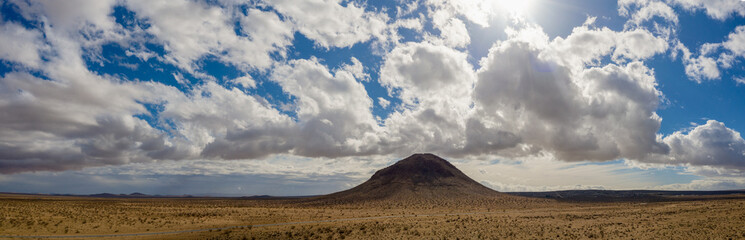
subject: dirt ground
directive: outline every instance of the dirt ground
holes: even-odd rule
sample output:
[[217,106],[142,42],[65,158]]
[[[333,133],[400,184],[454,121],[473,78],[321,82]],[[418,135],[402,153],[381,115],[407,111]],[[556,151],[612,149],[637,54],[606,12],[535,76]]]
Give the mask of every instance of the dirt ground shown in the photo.
[[[75,197],[64,197],[0,194],[0,236],[60,236],[71,237],[88,235],[87,239],[343,239],[503,239],[507,238],[552,239],[615,239],[745,239],[745,196],[711,197],[705,200],[644,203],[645,202],[579,203],[548,201],[532,201],[522,206],[467,206],[449,207],[425,206],[395,207],[376,205],[308,206],[285,200],[252,200],[233,198],[190,198],[122,199]],[[184,230],[196,230],[191,232],[163,233]],[[159,233],[155,235],[129,235]]]

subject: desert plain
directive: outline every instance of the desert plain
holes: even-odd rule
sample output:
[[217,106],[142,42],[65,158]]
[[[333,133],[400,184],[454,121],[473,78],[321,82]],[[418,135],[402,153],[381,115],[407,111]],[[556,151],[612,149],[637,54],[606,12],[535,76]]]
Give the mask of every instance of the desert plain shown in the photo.
[[17,194],[0,194],[0,238],[133,239],[740,239],[745,238],[745,191],[704,192],[610,191],[572,191],[537,193],[505,193],[494,191],[473,180],[447,161],[432,154],[415,154],[377,172],[367,181],[351,189],[326,195],[306,197],[252,197],[230,198],[190,197],[162,197],[139,194],[125,195],[64,196]]
[[[290,199],[192,198],[156,198],[136,199],[2,194],[0,198],[0,234],[4,239],[10,236],[43,237],[54,236],[75,239],[77,235],[84,239],[344,239],[511,239],[518,238],[543,239],[745,239],[745,195],[710,196],[705,199],[673,198],[668,201],[648,202],[570,202],[557,200],[516,202],[503,207],[475,203],[471,205],[439,207],[430,205],[396,206],[374,204],[321,206],[307,204]],[[198,230],[191,232],[176,232],[185,230]],[[286,225],[265,225],[278,223]]]

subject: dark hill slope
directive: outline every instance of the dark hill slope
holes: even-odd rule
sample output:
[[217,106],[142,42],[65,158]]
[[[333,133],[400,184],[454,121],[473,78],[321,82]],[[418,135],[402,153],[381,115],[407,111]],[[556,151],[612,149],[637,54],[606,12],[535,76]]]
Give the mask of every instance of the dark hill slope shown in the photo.
[[403,207],[410,207],[438,205],[475,207],[480,206],[489,206],[522,205],[527,203],[546,202],[547,200],[508,195],[488,188],[473,180],[447,161],[433,154],[415,154],[390,166],[378,171],[367,181],[353,188],[339,192],[304,200],[306,203],[319,204],[374,204],[391,205]]

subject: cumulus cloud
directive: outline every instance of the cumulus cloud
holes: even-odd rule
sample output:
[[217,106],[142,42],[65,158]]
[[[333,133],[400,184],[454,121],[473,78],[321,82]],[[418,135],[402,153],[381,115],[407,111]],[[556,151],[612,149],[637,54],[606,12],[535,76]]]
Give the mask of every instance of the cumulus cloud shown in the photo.
[[246,75],[246,76],[239,77],[232,80],[231,80],[233,83],[243,87],[244,88],[256,88],[256,82],[250,75]]
[[692,11],[703,10],[710,17],[719,20],[724,20],[729,18],[735,15],[741,16],[745,16],[745,5],[743,5],[741,1],[733,0],[669,0],[670,3],[678,5],[687,10]]
[[137,101],[148,101],[148,96],[158,85],[138,86],[95,75],[88,71],[82,62],[79,44],[68,39],[66,31],[47,31],[45,34],[49,42],[44,42],[29,40],[27,44],[40,44],[33,47],[39,49],[54,48],[53,54],[45,52],[46,63],[37,66],[46,78],[41,78],[25,72],[12,72],[4,74],[0,82],[2,86],[0,105],[2,111],[14,114],[3,114],[2,120],[1,141],[3,155],[0,159],[2,172],[7,173],[22,171],[75,169],[90,166],[126,163],[151,160],[153,155],[161,155],[173,158],[179,157],[164,153],[173,150],[174,145],[163,138],[161,133],[142,120],[134,118],[132,114],[146,111]]
[[619,8],[618,10],[620,15],[630,18],[626,25],[627,27],[638,26],[656,17],[658,17],[674,24],[678,24],[678,15],[669,5],[662,1],[656,0],[619,0],[618,3]]
[[727,40],[722,43],[722,47],[730,51],[733,55],[741,57],[745,57],[745,26],[738,26],[734,31],[727,36]]
[[228,159],[245,158],[256,158],[266,156],[270,154],[286,152],[289,148],[283,129],[291,128],[294,124],[289,118],[267,104],[261,98],[248,95],[236,88],[228,89],[213,82],[209,82],[201,86],[195,87],[190,94],[182,94],[176,91],[173,95],[164,97],[163,111],[159,113],[159,117],[165,122],[173,122],[173,133],[186,138],[191,144],[192,151],[199,152],[206,157],[219,157]]
[[471,94],[475,80],[473,68],[466,60],[467,54],[448,47],[426,43],[410,43],[399,46],[388,54],[382,67],[380,81],[388,90],[390,95],[400,98],[405,106],[404,110],[392,113],[385,121],[385,135],[394,146],[403,147],[403,151],[432,152],[449,152],[462,147],[463,143],[462,135],[464,131],[468,114]]
[[[700,0],[619,0],[618,5],[619,14],[629,18],[625,26],[626,29],[638,28],[649,22],[653,22],[655,32],[663,36],[671,42],[673,51],[671,56],[676,57],[681,53],[681,60],[685,67],[685,72],[689,79],[698,83],[709,80],[721,79],[721,69],[730,69],[737,57],[745,56],[745,27],[741,26],[736,27],[734,31],[727,36],[725,41],[718,43],[705,43],[701,45],[697,49],[691,50],[677,39],[677,33],[678,15],[673,8],[681,8],[690,12],[702,10],[710,17],[717,20],[723,21],[734,16],[745,16],[745,6],[739,1],[727,0],[704,1]],[[661,21],[653,20],[654,18],[663,20]]]
[[[230,12],[231,8],[222,8],[202,2],[181,0],[173,1],[148,1],[130,0],[125,2],[128,8],[137,13],[137,17],[144,19],[150,24],[144,31],[155,36],[156,41],[162,43],[168,53],[164,58],[184,69],[191,71],[195,68],[194,62],[206,56],[217,56],[222,61],[244,69],[256,68],[261,69],[269,68],[273,61],[270,53],[281,52],[291,43],[293,36],[293,25],[280,19],[276,13],[253,9],[248,10],[246,14]],[[238,35],[234,27],[236,21],[239,25],[241,31]]]
[[[608,160],[625,157],[642,156],[649,153],[666,151],[665,146],[657,141],[656,133],[661,120],[655,113],[660,93],[656,89],[656,83],[651,70],[639,62],[633,62],[625,66],[611,64],[601,67],[588,67],[566,65],[552,56],[553,46],[547,44],[530,44],[519,40],[503,42],[493,47],[482,63],[483,68],[479,70],[479,79],[475,87],[474,97],[480,118],[493,121],[492,125],[519,136],[524,144],[554,153],[561,160]],[[585,52],[561,51],[559,59],[572,58],[572,54]],[[564,50],[565,41],[558,39],[552,43]],[[630,56],[643,56],[638,53]]]
[[[29,1],[30,8],[25,8],[35,14],[43,14],[55,28],[72,29],[82,27],[87,24],[93,24],[105,30],[110,30],[114,28],[113,18],[109,15],[112,11],[112,7],[117,2],[114,0],[90,1],[84,0],[73,0],[75,1],[65,3],[53,1]],[[15,3],[24,5],[20,1]]]
[[454,16],[453,12],[442,10],[437,10],[432,13],[433,24],[440,32],[439,36],[432,41],[442,41],[445,45],[453,47],[466,47],[470,42],[470,38],[464,22]]
[[15,72],[7,73],[0,80],[0,109],[5,112],[14,114],[3,114],[0,120],[2,126],[0,130],[2,153],[0,160],[0,171],[8,173],[23,171],[79,169],[83,167],[149,161],[153,159],[178,159],[184,156],[179,154],[177,144],[163,137],[163,133],[155,129],[145,121],[135,118],[133,114],[147,112],[138,101],[151,101],[150,95],[156,92],[164,92],[168,90],[161,85],[155,84],[138,85],[119,82],[92,74],[82,65],[79,53],[72,48],[45,64],[43,71],[51,79],[43,79],[24,72]]
[[[87,38],[78,38],[78,40],[85,41],[96,40],[102,37],[107,38],[118,35],[113,17],[110,16],[116,1],[114,0],[91,1],[87,0],[74,0],[69,2],[45,1],[23,1],[11,0],[12,4],[16,5],[26,19],[31,19],[42,18],[54,29],[75,34],[83,33]],[[82,32],[73,32],[78,30]]]
[[[402,111],[393,113],[385,122],[387,132],[407,143],[410,149],[438,152],[454,156],[492,154],[516,157],[548,152],[562,160],[610,160],[625,157],[639,157],[654,153],[665,153],[668,149],[656,136],[661,120],[655,113],[661,93],[657,89],[652,70],[639,61],[666,50],[666,42],[643,30],[617,32],[607,29],[591,29],[587,26],[581,26],[565,39],[560,38],[550,41],[540,28],[534,27],[509,31],[510,40],[496,43],[487,56],[480,61],[481,69],[475,70],[465,60],[465,54],[445,46],[428,43],[412,43],[402,45],[390,52],[382,68],[380,81],[394,95],[399,96],[408,107]],[[611,56],[619,63],[596,67],[595,61],[604,56]]]
[[0,45],[0,58],[10,61],[20,63],[33,68],[38,68],[41,63],[41,55],[38,51],[44,51],[49,49],[44,42],[43,37],[41,32],[34,30],[25,28],[17,24],[11,23],[3,23],[0,27],[0,32],[4,33],[0,36],[0,40],[3,44]]
[[[691,52],[683,43],[678,42],[675,49],[682,53],[682,60],[685,66],[686,75],[692,80],[700,83],[704,80],[711,80],[720,79],[721,75],[721,69],[727,69],[731,68],[734,61],[738,58],[745,58],[745,26],[737,26],[726,38],[726,40],[720,43],[706,43],[701,46],[698,52]],[[720,53],[717,58],[716,53]]]
[[574,28],[571,34],[564,39],[560,37],[553,40],[552,43],[559,53],[563,61],[575,61],[569,65],[582,66],[589,63],[594,63],[604,56],[610,55],[614,61],[618,62],[632,60],[637,60],[646,59],[667,50],[668,45],[665,39],[656,36],[647,30],[642,28],[638,28],[631,30],[617,32],[606,27],[600,28],[593,28],[586,24],[585,25]]
[[381,97],[378,98],[378,103],[380,106],[381,107],[385,109],[386,107],[387,109],[390,104],[390,101],[385,99]]
[[720,72],[716,60],[710,57],[703,55],[696,56],[686,47],[682,43],[678,42],[675,49],[682,53],[681,59],[685,67],[685,72],[688,77],[692,80],[700,83],[704,80],[711,80],[720,78]]
[[374,132],[377,124],[370,110],[373,103],[361,82],[355,78],[355,72],[343,67],[332,72],[325,66],[319,63],[316,57],[308,60],[294,60],[275,69],[272,76],[272,80],[280,84],[285,92],[296,97],[296,112],[298,117],[299,131],[293,152],[302,156],[325,157],[372,154],[377,153],[377,145],[378,137]]
[[[0,111],[12,113],[0,116],[0,172],[9,173],[28,171],[77,169],[91,166],[150,163],[165,159],[187,160],[264,159],[273,156],[295,156],[324,159],[358,156],[404,156],[412,152],[429,152],[467,158],[483,156],[514,158],[545,156],[564,161],[605,161],[623,158],[647,163],[742,169],[744,143],[738,132],[715,121],[667,136],[658,135],[662,119],[656,113],[662,94],[658,89],[654,71],[644,61],[672,49],[682,52],[687,74],[701,78],[719,78],[718,65],[726,66],[745,53],[745,27],[738,27],[723,43],[706,45],[694,54],[680,44],[670,47],[668,37],[640,26],[656,16],[674,23],[677,18],[662,1],[621,1],[618,12],[630,16],[632,23],[621,30],[592,26],[593,17],[564,37],[551,38],[538,26],[523,22],[508,26],[505,39],[495,42],[484,58],[475,60],[465,47],[471,42],[466,23],[487,26],[496,12],[487,0],[470,5],[468,1],[427,1],[427,14],[422,14],[393,20],[386,13],[369,10],[363,3],[331,1],[302,2],[281,0],[261,2],[259,8],[237,6],[232,1],[102,1],[76,9],[57,8],[53,2],[15,1],[24,17],[49,24],[33,29],[9,21],[0,24],[0,59],[19,65],[0,77]],[[159,69],[182,83],[178,86],[170,86],[154,81],[124,80],[106,73],[99,75],[87,68],[85,50],[113,42],[123,44],[128,55],[177,66],[176,71]],[[370,51],[378,51],[381,62],[368,64],[371,59],[350,57],[335,61],[289,54],[296,31],[304,35],[323,51],[333,51],[376,40]],[[218,79],[210,78],[198,63],[207,58],[235,67],[238,77]],[[118,25],[110,14],[117,3],[147,24],[130,29]],[[425,36],[401,43],[396,29],[409,28]],[[164,53],[128,47],[153,43],[164,46]],[[391,111],[384,120],[372,114],[375,103]],[[421,32],[427,23],[440,34]],[[185,81],[188,74],[202,79],[196,83]],[[708,4],[676,3],[691,8]],[[381,91],[389,96],[372,95],[369,91]],[[271,99],[277,95],[286,95],[288,100]],[[726,51],[717,58],[711,55],[721,50]],[[489,6],[485,11],[472,6]]]
[[348,2],[344,7],[338,0],[308,1],[276,0],[269,0],[268,3],[275,8],[282,14],[290,18],[295,24],[300,32],[316,42],[320,46],[325,48],[334,47],[348,47],[360,42],[365,42],[373,38],[383,38],[388,19],[387,15],[370,12],[365,11],[364,6],[360,6],[354,2]]
[[654,160],[662,163],[675,164],[686,164],[694,166],[708,166],[729,169],[737,169],[741,171],[745,170],[745,140],[738,132],[726,127],[724,124],[715,120],[710,120],[705,124],[697,126],[689,132],[685,132],[679,131],[665,137],[663,141],[670,147],[670,154]]
[[425,101],[439,99],[443,99],[439,94],[448,94],[450,98],[461,98],[469,95],[474,81],[473,68],[466,60],[466,54],[441,45],[436,45],[429,43],[407,43],[396,48],[389,53],[382,68],[380,81],[383,86],[387,87],[390,93],[396,93],[406,104],[413,104],[418,101]]

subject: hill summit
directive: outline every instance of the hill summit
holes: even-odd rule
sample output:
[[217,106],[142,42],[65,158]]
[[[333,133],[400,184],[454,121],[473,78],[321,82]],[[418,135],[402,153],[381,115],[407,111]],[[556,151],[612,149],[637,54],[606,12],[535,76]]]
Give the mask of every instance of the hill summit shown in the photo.
[[432,154],[414,154],[386,168],[379,170],[367,181],[351,189],[318,197],[311,201],[317,202],[332,203],[352,203],[370,201],[382,201],[414,204],[423,203],[463,202],[463,200],[473,201],[492,200],[508,200],[512,201],[521,197],[504,194],[488,188],[473,180],[446,160]]
[[434,193],[443,191],[476,194],[482,195],[496,193],[496,191],[490,189],[473,180],[458,169],[449,162],[433,154],[416,154],[399,161],[393,165],[377,171],[369,180],[354,188],[348,191],[359,190],[364,191],[369,194],[374,194],[380,197],[385,197],[392,193],[399,193],[403,191],[408,191],[416,193]]

